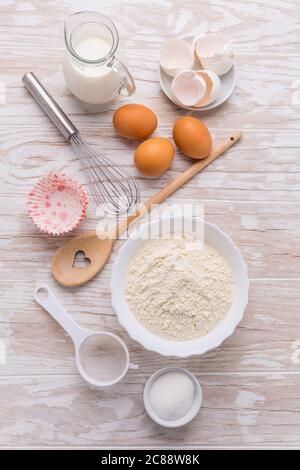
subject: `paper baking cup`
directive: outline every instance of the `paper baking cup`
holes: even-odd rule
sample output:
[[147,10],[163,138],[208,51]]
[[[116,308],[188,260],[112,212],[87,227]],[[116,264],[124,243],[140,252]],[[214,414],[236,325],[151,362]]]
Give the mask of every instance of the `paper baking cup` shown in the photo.
[[28,207],[29,215],[33,222],[41,231],[50,235],[62,235],[67,233],[74,229],[86,216],[88,203],[87,195],[80,184],[62,173],[52,173],[40,179],[36,185],[28,195]]

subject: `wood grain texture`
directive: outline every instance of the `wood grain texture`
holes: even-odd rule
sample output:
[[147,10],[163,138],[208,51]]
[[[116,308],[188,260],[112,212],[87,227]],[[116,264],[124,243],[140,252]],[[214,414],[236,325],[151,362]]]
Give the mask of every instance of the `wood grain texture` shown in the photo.
[[[232,337],[217,349],[199,357],[182,360],[166,359],[145,351],[128,337],[117,321],[111,306],[109,284],[112,263],[123,241],[118,241],[107,266],[94,280],[78,289],[64,289],[55,283],[50,272],[51,256],[63,241],[39,234],[27,216],[26,195],[39,177],[50,171],[62,170],[85,183],[79,163],[73,151],[24,89],[21,82],[22,75],[29,70],[35,71],[90,142],[104,153],[132,171],[132,155],[136,144],[117,137],[111,125],[112,112],[123,100],[110,104],[102,114],[77,101],[66,88],[61,71],[63,49],[63,18],[76,10],[96,8],[94,0],[2,0],[0,11],[0,81],[6,85],[6,105],[0,100],[0,289],[1,293],[0,341],[6,345],[7,361],[0,365],[0,447],[33,446],[105,447],[116,446],[165,447],[180,446],[193,447],[287,445],[300,446],[300,364],[296,353],[300,338],[299,308],[300,276],[300,183],[299,84],[300,2],[282,0],[230,1],[157,0],[148,4],[139,0],[103,0],[100,11],[112,17],[119,27],[131,70],[137,82],[137,94],[132,100],[152,107],[158,113],[159,125],[155,135],[170,136],[174,120],[185,113],[170,103],[160,90],[157,74],[159,48],[167,38],[188,33],[199,34],[205,30],[219,31],[234,39],[238,73],[237,87],[229,101],[219,108],[203,115],[216,143],[238,128],[243,131],[243,140],[191,181],[171,198],[170,202],[190,201],[204,203],[205,218],[228,233],[240,249],[248,266],[251,284],[249,304],[244,318]],[[128,345],[133,362],[140,364],[140,370],[129,373],[121,384],[103,392],[92,391],[78,377],[74,364],[72,343],[59,327],[33,300],[33,289],[38,282],[48,282],[76,321],[90,329],[106,328],[119,334]],[[144,382],[158,368],[175,363],[187,368],[197,375],[203,387],[204,403],[199,416],[182,431],[160,429],[145,415],[142,400]],[[177,152],[172,168],[158,180],[139,178],[143,198],[148,198],[188,166],[191,162]],[[76,232],[94,229],[98,221],[91,201],[88,218]]]
[[[237,56],[238,80],[236,88],[230,100],[225,103],[218,111],[213,110],[205,113],[205,118],[210,128],[262,130],[265,128],[275,130],[299,130],[299,121],[298,117],[300,100],[299,91],[299,79],[300,65],[298,56],[272,56],[255,54]],[[108,113],[100,115],[96,113],[91,114],[94,108],[74,100],[69,91],[67,90],[60,71],[63,54],[63,48],[56,50],[53,66],[49,69],[49,64],[37,63],[31,58],[29,62],[24,57],[17,75],[9,73],[6,63],[1,71],[2,79],[8,83],[7,98],[10,106],[5,116],[0,116],[0,124],[11,129],[12,123],[17,127],[24,127],[23,114],[28,116],[28,124],[32,125],[36,133],[38,129],[49,129],[50,125],[48,119],[38,107],[22,86],[21,77],[29,69],[36,71],[38,75],[66,112],[74,117],[75,124],[85,133],[92,132],[93,136],[102,130],[107,132],[107,127],[111,127],[111,113],[124,99],[107,106]],[[130,64],[137,83],[137,88],[135,100],[151,107],[157,112],[160,125],[164,126],[172,124],[175,118],[187,113],[173,105],[164,95],[157,80],[157,71],[160,45],[156,44],[154,51],[147,49],[142,51],[148,58],[144,60],[140,49],[130,49]],[[44,45],[36,46],[42,56]],[[58,34],[61,43],[61,30]],[[243,108],[247,102],[247,109]],[[33,42],[35,38],[29,38]],[[85,119],[88,113],[89,119]]]
[[[78,289],[65,290],[49,279],[48,283],[63,302],[66,309],[79,324],[90,329],[108,329],[121,336],[129,346],[133,363],[139,363],[141,375],[176,362],[192,371],[223,373],[253,371],[300,371],[300,364],[293,363],[292,358],[293,351],[292,344],[300,338],[300,326],[298,320],[298,309],[300,294],[300,280],[277,281],[263,280],[255,280],[251,281],[250,301],[243,321],[232,337],[225,341],[222,346],[200,357],[180,360],[161,357],[157,354],[143,351],[137,343],[133,343],[118,323],[111,306],[108,280],[102,283],[96,282],[78,292]],[[1,324],[2,338],[7,346],[7,363],[0,368],[0,376],[31,375],[33,371],[37,374],[75,374],[74,349],[71,341],[53,319],[36,304],[32,297],[32,282],[21,283],[19,292],[23,302],[13,300],[14,295],[13,282],[4,282],[0,284],[5,293],[3,301],[11,307],[11,311],[3,315]],[[289,304],[289,308],[283,311],[281,306]],[[289,303],[290,296],[294,296],[294,303]]]
[[[247,264],[251,278],[300,278],[299,253],[299,204],[289,203],[281,203],[218,201],[204,201],[205,216],[208,221],[216,224],[231,236],[241,250]],[[52,256],[62,243],[60,239],[53,237],[41,236],[24,212],[13,221],[17,231],[12,237],[4,226],[0,249],[1,268],[0,280],[13,280],[21,283],[24,278],[41,281],[49,280],[50,274],[49,270]],[[123,241],[121,240],[116,243],[112,254],[103,270],[92,283],[97,283],[101,280],[108,283],[112,264]],[[179,198],[170,199],[170,203],[189,201],[193,201],[193,194],[197,194],[197,187],[192,192],[188,191]],[[98,220],[92,217],[73,233],[80,233],[81,229],[94,230]],[[7,207],[11,207],[13,202],[6,197]],[[201,194],[202,189],[198,189],[198,194]],[[30,266],[35,269],[30,271]],[[64,237],[65,241],[69,237]]]

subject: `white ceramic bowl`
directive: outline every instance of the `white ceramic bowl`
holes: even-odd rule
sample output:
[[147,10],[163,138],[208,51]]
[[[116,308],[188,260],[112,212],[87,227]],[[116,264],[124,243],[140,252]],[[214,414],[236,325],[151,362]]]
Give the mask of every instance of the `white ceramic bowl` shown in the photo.
[[[235,62],[233,66],[226,74],[219,77],[220,78],[221,86],[220,92],[216,99],[208,105],[201,107],[190,106],[186,106],[179,102],[176,98],[173,92],[172,87],[172,82],[173,78],[166,73],[160,66],[159,68],[159,79],[160,85],[163,91],[168,98],[175,104],[181,108],[184,109],[197,112],[204,112],[215,108],[219,106],[225,102],[229,98],[233,91],[236,85],[237,78],[236,67]],[[189,35],[181,37],[191,44],[194,44],[196,37]],[[201,64],[196,59],[194,67],[194,70],[202,69]]]
[[[199,411],[201,407],[202,403],[202,390],[200,385],[198,381],[195,376],[185,369],[177,367],[170,366],[159,370],[154,373],[148,380],[145,386],[144,391],[143,397],[144,401],[144,405],[147,413],[151,418],[154,421],[160,425],[165,427],[174,428],[180,427],[185,425],[195,418]],[[195,394],[194,401],[189,411],[183,416],[176,420],[168,421],[162,419],[157,415],[152,406],[150,396],[150,391],[152,386],[157,379],[162,375],[169,372],[180,372],[186,374],[192,381],[194,385],[195,389]]]
[[[143,225],[133,233],[121,248],[113,265],[112,270],[111,284],[112,304],[120,323],[134,340],[141,344],[144,348],[166,356],[186,357],[194,355],[199,355],[219,346],[223,341],[231,335],[238,324],[242,319],[248,300],[249,283],[246,266],[239,250],[235,245],[230,237],[223,232],[216,226],[203,221],[204,225],[204,241],[213,247],[222,254],[233,272],[235,291],[233,302],[229,311],[222,321],[206,335],[186,341],[173,341],[158,336],[147,329],[136,319],[127,302],[125,292],[125,280],[128,267],[133,257],[143,244],[147,242],[146,236],[149,232],[148,224]],[[150,222],[153,233],[157,233],[160,222],[158,218]],[[186,220],[186,226],[192,226],[191,220]],[[183,219],[190,219],[189,216]],[[175,216],[174,220],[180,216]]]

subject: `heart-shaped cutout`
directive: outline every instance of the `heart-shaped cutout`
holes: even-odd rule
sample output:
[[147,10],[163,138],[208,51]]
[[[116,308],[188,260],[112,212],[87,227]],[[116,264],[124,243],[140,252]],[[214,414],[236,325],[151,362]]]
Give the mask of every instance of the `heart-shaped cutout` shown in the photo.
[[115,240],[109,238],[103,239],[99,239],[96,232],[88,232],[75,237],[60,247],[54,256],[52,262],[52,272],[54,277],[61,285],[71,287],[83,284],[96,275],[104,265],[110,254]]
[[81,268],[85,268],[89,266],[91,262],[91,260],[87,257],[86,256],[84,251],[82,250],[80,250],[75,253],[75,254],[72,267]]

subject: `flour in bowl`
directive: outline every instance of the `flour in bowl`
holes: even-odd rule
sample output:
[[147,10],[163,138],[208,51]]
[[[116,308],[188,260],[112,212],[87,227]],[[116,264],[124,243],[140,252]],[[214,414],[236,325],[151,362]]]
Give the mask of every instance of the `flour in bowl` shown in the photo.
[[208,244],[201,246],[200,241],[191,242],[184,239],[175,239],[173,240],[150,240],[143,245],[132,259],[127,273],[125,286],[127,301],[133,313],[141,324],[155,334],[171,340],[182,341],[195,338],[206,334],[211,330],[225,317],[232,303],[234,292],[234,282],[232,273],[230,268],[221,254]]

